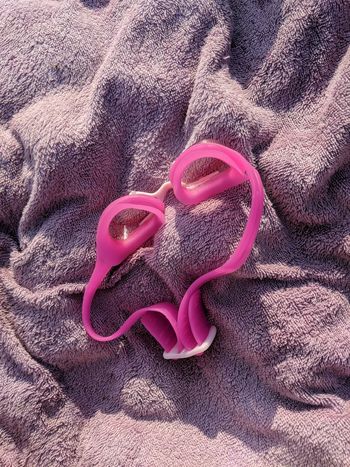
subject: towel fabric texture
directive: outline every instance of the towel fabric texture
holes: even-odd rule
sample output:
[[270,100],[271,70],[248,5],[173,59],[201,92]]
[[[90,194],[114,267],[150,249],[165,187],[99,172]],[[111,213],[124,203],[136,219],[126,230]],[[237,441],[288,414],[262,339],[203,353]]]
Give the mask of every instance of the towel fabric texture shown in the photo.
[[[0,465],[5,466],[141,466],[174,467],[221,466],[349,466],[350,458],[350,2],[346,0],[2,0],[0,11]],[[164,361],[159,346],[140,324],[118,341],[107,344],[93,342],[83,330],[81,318],[82,293],[95,263],[95,230],[102,211],[112,200],[133,190],[154,192],[167,178],[171,162],[188,146],[209,138],[240,151],[259,170],[266,190],[264,215],[254,249],[241,271],[203,286],[202,298],[209,321],[219,329],[212,347],[202,357],[181,361]],[[177,304],[193,279],[221,264],[238,244],[251,202],[248,183],[196,206],[186,207],[169,194],[166,201],[166,224],[151,242],[109,274],[94,300],[93,319],[96,329],[105,334],[115,330],[133,310],[165,300]]]

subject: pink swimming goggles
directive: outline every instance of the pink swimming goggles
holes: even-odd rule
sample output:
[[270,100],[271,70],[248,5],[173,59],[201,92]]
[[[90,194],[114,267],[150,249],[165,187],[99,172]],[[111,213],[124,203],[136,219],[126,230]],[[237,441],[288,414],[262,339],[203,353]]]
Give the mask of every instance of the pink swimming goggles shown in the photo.
[[[163,184],[156,193],[133,192],[114,201],[103,212],[98,224],[96,240],[96,265],[85,290],[82,309],[82,320],[87,333],[92,338],[98,341],[105,342],[121,337],[139,320],[164,349],[163,355],[165,359],[179,359],[201,354],[211,346],[216,334],[216,328],[208,323],[201,302],[200,287],[207,282],[218,277],[234,272],[242,266],[251,252],[258,231],[263,209],[264,192],[259,174],[241,154],[227,147],[214,143],[201,143],[193,146],[183,152],[173,163],[170,170],[170,181]],[[168,191],[172,188],[177,199],[187,205],[197,204],[245,181],[249,181],[251,186],[251,209],[243,235],[235,251],[223,265],[197,278],[188,289],[182,299],[178,310],[175,305],[165,302],[146,307],[134,312],[117,331],[108,336],[102,336],[96,333],[91,324],[90,310],[94,294],[111,268],[118,265],[156,234],[165,221],[165,209],[164,200]],[[125,239],[114,239],[110,233],[110,224],[117,215],[128,209],[142,210],[149,213],[137,228]],[[187,184],[181,182],[185,171],[193,162],[205,158],[215,158],[229,165],[224,171],[216,172],[202,178],[193,183]]]

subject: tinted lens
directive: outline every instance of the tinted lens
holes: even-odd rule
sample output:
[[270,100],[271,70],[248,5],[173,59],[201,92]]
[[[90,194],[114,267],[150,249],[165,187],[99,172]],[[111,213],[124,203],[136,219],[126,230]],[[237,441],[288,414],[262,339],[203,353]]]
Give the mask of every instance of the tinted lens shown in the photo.
[[202,184],[207,180],[210,179],[211,175],[224,171],[228,166],[220,160],[208,157],[201,159],[196,161],[189,165],[184,172],[182,179],[182,184],[190,189]]
[[146,211],[135,209],[126,209],[115,216],[109,226],[109,232],[112,237],[117,239],[124,240],[145,220],[147,216],[154,216]]

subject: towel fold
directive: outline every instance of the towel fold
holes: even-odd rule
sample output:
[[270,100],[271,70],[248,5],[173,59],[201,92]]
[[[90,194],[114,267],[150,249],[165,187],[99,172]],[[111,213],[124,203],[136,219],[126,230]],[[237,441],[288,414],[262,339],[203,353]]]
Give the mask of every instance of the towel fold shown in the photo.
[[[348,0],[195,0],[134,0],[3,0],[0,13],[0,456],[5,466],[249,466],[348,466],[350,455],[350,6]],[[242,152],[260,172],[266,191],[265,212],[254,249],[241,271],[203,286],[202,299],[209,321],[219,329],[214,344],[204,356],[182,361],[164,361],[159,347],[142,326],[136,326],[125,337],[106,345],[88,339],[81,321],[82,294],[95,262],[95,231],[100,214],[110,201],[133,190],[154,192],[167,178],[171,162],[187,147],[207,137]],[[193,279],[222,263],[239,242],[251,201],[247,183],[196,206],[182,206],[170,193],[166,201],[166,223],[153,240],[109,275],[94,300],[92,317],[96,330],[106,334],[117,328],[133,310],[166,300],[177,304]]]

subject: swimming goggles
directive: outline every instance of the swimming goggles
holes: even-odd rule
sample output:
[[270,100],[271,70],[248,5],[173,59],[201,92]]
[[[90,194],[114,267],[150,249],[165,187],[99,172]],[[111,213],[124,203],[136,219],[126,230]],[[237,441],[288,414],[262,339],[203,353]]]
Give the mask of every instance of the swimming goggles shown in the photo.
[[[216,334],[216,328],[208,322],[201,302],[200,287],[209,281],[236,271],[244,264],[252,249],[258,231],[263,210],[264,191],[260,177],[256,169],[238,152],[219,144],[209,142],[194,145],[185,150],[171,165],[169,177],[170,181],[165,182],[155,193],[133,192],[114,201],[106,207],[99,220],[96,238],[96,263],[91,277],[85,289],[82,308],[82,320],[87,334],[92,338],[101,342],[111,341],[122,336],[139,320],[164,350],[163,355],[165,359],[180,359],[202,354],[212,343]],[[228,189],[241,184],[249,180],[251,188],[251,208],[243,234],[234,252],[223,265],[197,278],[186,291],[178,308],[174,304],[163,302],[137,310],[131,314],[119,329],[109,336],[103,336],[96,333],[91,324],[90,312],[94,295],[111,268],[119,265],[127,258],[153,237],[165,222],[165,200],[167,192],[172,189],[177,200],[186,205],[196,205]],[[110,232],[110,226],[115,217],[124,211],[129,209],[147,211],[147,215],[134,231],[125,239],[113,238]],[[184,174],[191,164],[203,158],[214,158],[229,166],[223,170],[214,172],[191,183],[183,183]]]

